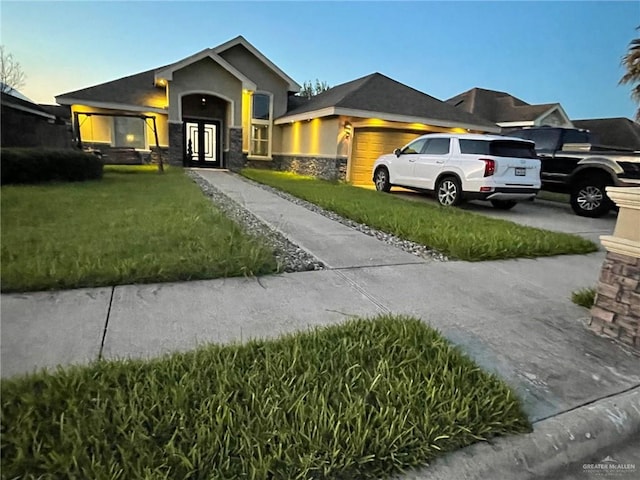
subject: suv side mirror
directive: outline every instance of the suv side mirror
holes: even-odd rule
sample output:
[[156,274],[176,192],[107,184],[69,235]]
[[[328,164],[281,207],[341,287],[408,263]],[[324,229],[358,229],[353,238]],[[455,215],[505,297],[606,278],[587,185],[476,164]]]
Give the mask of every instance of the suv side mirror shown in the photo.
[[399,157],[401,154],[401,149],[399,148],[397,148],[392,152],[397,156],[395,157]]

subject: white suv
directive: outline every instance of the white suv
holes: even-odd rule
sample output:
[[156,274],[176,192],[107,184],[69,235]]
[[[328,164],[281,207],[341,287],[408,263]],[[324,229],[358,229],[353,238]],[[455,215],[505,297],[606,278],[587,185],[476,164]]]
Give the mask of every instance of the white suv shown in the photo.
[[393,185],[423,191],[435,191],[438,202],[446,206],[456,205],[467,199],[490,200],[494,207],[501,209],[510,209],[519,201],[534,198],[541,187],[540,174],[540,162],[534,149],[534,143],[518,138],[491,135],[469,134],[429,134],[417,138],[401,149],[396,149],[394,153],[381,156],[375,163],[373,169],[373,180],[377,190],[388,192]]

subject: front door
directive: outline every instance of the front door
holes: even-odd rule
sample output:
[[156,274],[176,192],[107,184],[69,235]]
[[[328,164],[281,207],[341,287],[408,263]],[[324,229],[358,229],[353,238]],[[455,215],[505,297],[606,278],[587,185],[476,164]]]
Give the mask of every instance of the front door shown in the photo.
[[184,139],[186,164],[191,166],[212,167],[221,168],[222,150],[221,122],[213,120],[201,120],[191,119],[184,121]]

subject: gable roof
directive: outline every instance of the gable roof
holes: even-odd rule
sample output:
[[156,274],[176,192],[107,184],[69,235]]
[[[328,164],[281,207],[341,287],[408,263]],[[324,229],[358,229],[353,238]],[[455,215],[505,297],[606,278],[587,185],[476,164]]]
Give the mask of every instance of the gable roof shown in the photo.
[[171,80],[173,79],[173,73],[190,65],[207,58],[212,60],[235,77],[242,82],[243,89],[255,90],[257,88],[256,84],[221,57],[215,53],[213,49],[205,49],[197,53],[163,68],[156,69],[155,73],[154,82],[160,79]]
[[282,117],[276,120],[276,124],[331,115],[343,115],[379,118],[392,121],[417,122],[446,127],[458,127],[498,132],[499,128],[494,123],[454,107],[437,99],[376,72],[364,77],[339,85],[313,97],[307,102],[290,110]]
[[496,123],[502,123],[524,121],[532,122],[555,109],[561,109],[560,103],[555,103],[531,105],[518,98],[511,95],[505,92],[490,90],[479,88],[474,88],[446,100],[447,103],[463,110],[467,112],[472,113]]
[[57,103],[62,105],[85,104],[97,107],[116,109],[145,111],[166,113],[166,109],[158,108],[157,105],[163,105],[166,101],[165,89],[156,87],[156,81],[161,78],[171,79],[173,72],[205,58],[210,58],[242,82],[245,89],[256,90],[256,84],[226,61],[218,54],[238,45],[242,45],[284,80],[289,85],[290,91],[298,92],[301,87],[241,36],[239,36],[214,48],[208,48],[174,63],[86,88],[62,94],[55,97]]
[[605,146],[627,148],[635,150],[640,150],[640,124],[624,117],[618,117],[614,118],[589,119],[577,120],[571,120],[577,128],[586,129],[592,132],[596,137],[597,143]]
[[240,35],[212,49],[214,53],[218,55],[238,45],[241,45],[266,65],[279,76],[288,84],[289,91],[295,92],[299,92],[302,87],[272,62],[250,43],[241,35]]
[[57,103],[62,105],[87,104],[98,107],[130,110],[134,107],[141,111],[150,111],[166,113],[166,110],[151,106],[165,99],[165,89],[155,87],[155,69],[146,71],[90,87],[62,94],[55,97]]

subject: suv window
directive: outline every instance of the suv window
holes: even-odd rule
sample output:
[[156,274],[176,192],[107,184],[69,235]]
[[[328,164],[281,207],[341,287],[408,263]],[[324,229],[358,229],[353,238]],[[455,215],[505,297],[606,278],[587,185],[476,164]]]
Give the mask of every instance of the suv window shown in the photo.
[[446,138],[435,138],[428,140],[427,144],[422,153],[426,154],[437,155],[448,154],[450,150],[450,139]]
[[533,143],[513,141],[501,141],[492,141],[490,148],[491,155],[504,157],[527,158],[537,158],[537,156]]
[[471,140],[459,139],[461,153],[466,154],[487,155],[505,157],[528,158],[538,158],[532,144],[527,142],[521,142],[509,140],[496,140],[492,141],[478,140]]
[[402,149],[401,154],[416,154],[421,153],[424,146],[428,139],[424,138],[420,138],[412,142]]

